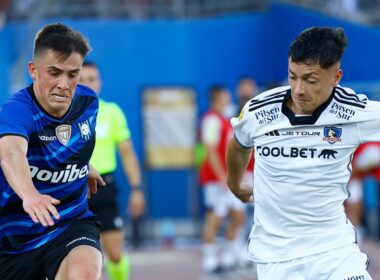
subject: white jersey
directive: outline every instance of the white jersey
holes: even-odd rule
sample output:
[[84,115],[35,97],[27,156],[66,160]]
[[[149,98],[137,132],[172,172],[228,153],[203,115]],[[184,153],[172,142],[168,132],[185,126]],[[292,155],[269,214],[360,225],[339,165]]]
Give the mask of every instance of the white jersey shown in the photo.
[[290,86],[273,89],[263,93],[248,102],[243,109],[240,116],[231,120],[237,141],[243,146],[255,148],[254,191],[255,206],[254,223],[250,236],[249,249],[250,259],[257,262],[279,262],[323,252],[355,242],[355,230],[345,215],[343,203],[348,197],[347,185],[351,172],[351,162],[353,153],[360,143],[372,141],[380,141],[380,102],[370,101],[363,95],[358,95],[348,88],[336,87],[328,101],[321,105],[312,116],[296,116],[284,103],[290,96]]

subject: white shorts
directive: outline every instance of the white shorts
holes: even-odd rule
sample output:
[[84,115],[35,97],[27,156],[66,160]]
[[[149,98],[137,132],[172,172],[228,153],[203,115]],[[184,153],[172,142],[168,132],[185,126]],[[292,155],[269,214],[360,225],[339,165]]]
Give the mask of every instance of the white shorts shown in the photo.
[[305,257],[294,259],[289,261],[274,263],[257,263],[258,280],[312,280],[316,279],[337,280],[355,279],[356,280],[370,280],[372,279],[367,270],[367,266],[369,261],[367,255],[361,252],[356,244],[350,245],[325,252]]
[[236,197],[230,190],[219,184],[215,183],[209,183],[204,186],[204,194],[205,206],[213,211],[218,217],[223,218],[227,216],[230,210],[245,211],[246,205]]

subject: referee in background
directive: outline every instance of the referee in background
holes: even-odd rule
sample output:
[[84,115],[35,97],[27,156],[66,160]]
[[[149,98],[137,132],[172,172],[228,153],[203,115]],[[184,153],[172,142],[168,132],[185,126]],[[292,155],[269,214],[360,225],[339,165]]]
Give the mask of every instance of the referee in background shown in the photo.
[[[138,220],[144,212],[145,206],[145,199],[140,187],[141,185],[141,172],[131,139],[131,134],[127,124],[127,121],[120,107],[116,104],[99,99],[99,109],[96,130],[96,145],[90,162],[99,172],[107,184],[107,188],[99,188],[98,193],[92,196],[89,202],[90,208],[98,217],[101,223],[101,240],[103,248],[109,259],[106,266],[109,277],[113,280],[124,280],[129,278],[129,272],[130,268],[128,256],[123,254],[124,244],[124,224],[117,205],[117,197],[118,193],[114,173],[117,167],[116,150],[120,153],[124,171],[127,175],[129,183],[132,189],[129,201],[129,210],[130,214],[134,220]],[[99,96],[101,85],[100,72],[96,64],[85,60],[80,75],[80,83],[92,88]]]

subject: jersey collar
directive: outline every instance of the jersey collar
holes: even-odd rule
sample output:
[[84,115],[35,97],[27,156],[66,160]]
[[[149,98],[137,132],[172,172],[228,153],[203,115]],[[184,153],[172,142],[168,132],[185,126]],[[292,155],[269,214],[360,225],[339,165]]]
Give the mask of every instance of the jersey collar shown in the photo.
[[315,124],[318,119],[324,110],[325,110],[332,100],[334,95],[335,89],[336,88],[334,88],[329,98],[326,102],[322,104],[315,110],[311,116],[295,116],[295,115],[286,105],[287,100],[292,97],[291,96],[291,89],[287,90],[287,93],[285,94],[281,109],[283,114],[288,118],[292,126],[293,125],[311,125]]
[[35,94],[33,87],[33,82],[28,88],[27,86],[27,91],[28,91],[32,98],[35,103],[43,113],[53,119],[58,120],[64,120],[67,115],[68,115],[71,110],[73,102],[73,100],[71,103],[69,108],[65,114],[61,117],[58,118],[58,117],[53,116],[50,114],[41,106],[36,97]]

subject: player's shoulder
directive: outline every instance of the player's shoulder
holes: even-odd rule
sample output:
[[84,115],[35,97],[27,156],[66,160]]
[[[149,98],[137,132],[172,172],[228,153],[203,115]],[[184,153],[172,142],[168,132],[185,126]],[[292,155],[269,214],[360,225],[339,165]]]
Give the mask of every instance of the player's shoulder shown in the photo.
[[212,110],[208,110],[210,111],[205,112],[202,117],[201,119],[203,123],[208,122],[208,123],[213,122],[218,123],[222,123],[224,119],[222,115]]
[[26,87],[23,89],[15,93],[4,102],[1,107],[1,111],[5,111],[3,110],[7,108],[10,113],[17,114],[19,110],[24,115],[28,112],[32,112],[31,108],[32,108],[33,101],[31,95]]
[[101,99],[100,98],[100,102],[106,107],[110,110],[121,110],[121,107],[115,102],[109,101],[105,101]]
[[97,109],[99,105],[98,98],[97,94],[90,88],[86,86],[78,84],[75,92],[75,96],[73,100],[73,101],[76,105],[77,108],[83,110],[84,108],[89,109]]
[[339,85],[334,88],[334,93],[333,97],[334,101],[342,105],[343,106],[348,106],[354,109],[364,109],[368,106],[369,101],[368,97],[364,94],[360,94],[356,93],[353,89],[347,87],[343,87]]
[[85,96],[92,98],[97,98],[97,93],[96,95],[95,91],[88,87],[84,85],[80,84],[78,84],[76,89],[76,93],[78,96],[82,96],[87,97]]
[[259,94],[250,100],[264,100],[271,97],[279,96],[283,96],[289,91],[290,93],[290,86],[286,85],[286,86],[277,87],[263,92]]
[[265,91],[256,96],[247,102],[245,106],[246,111],[252,112],[261,109],[266,106],[271,105],[271,107],[276,104],[280,107],[283,102],[284,98],[289,95],[290,95],[290,86],[283,86],[275,88]]
[[116,102],[108,101],[105,100],[101,98],[99,98],[99,106],[103,112],[104,111],[105,111],[110,114],[116,113],[117,114],[123,113],[122,109],[121,108]]

